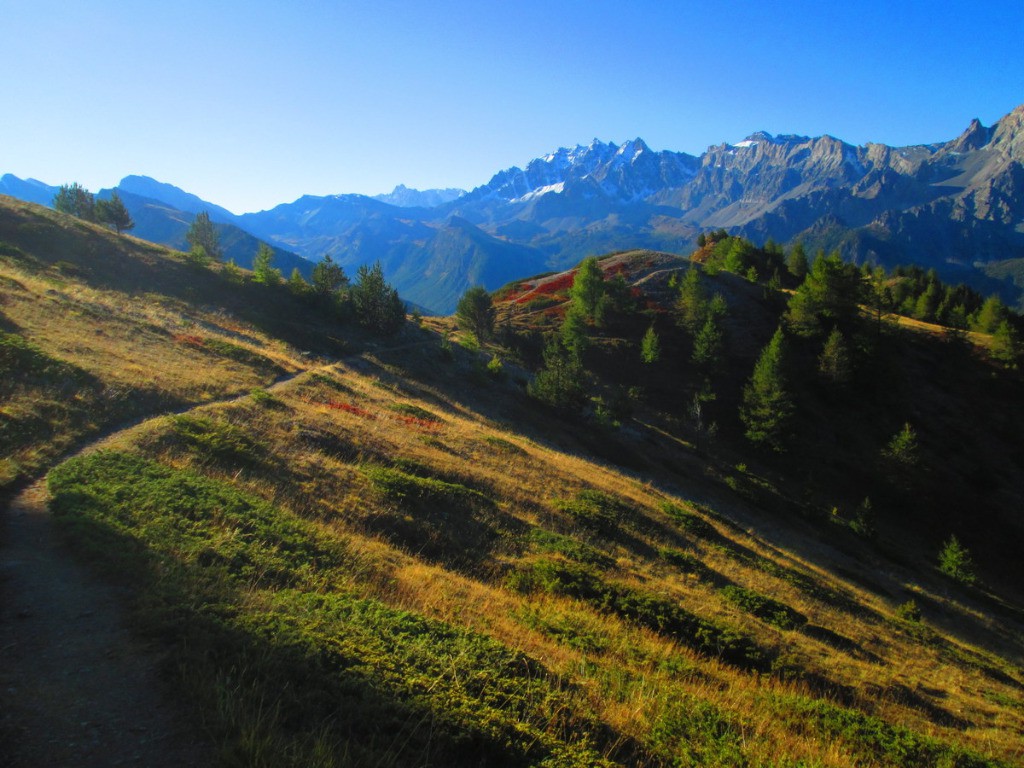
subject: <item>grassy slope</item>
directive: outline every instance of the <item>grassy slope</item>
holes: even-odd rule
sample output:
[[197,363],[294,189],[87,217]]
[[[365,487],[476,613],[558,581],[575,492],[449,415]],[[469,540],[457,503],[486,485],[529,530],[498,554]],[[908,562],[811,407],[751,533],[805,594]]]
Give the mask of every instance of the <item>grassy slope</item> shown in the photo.
[[266,304],[255,286],[236,286],[214,271],[195,268],[183,262],[181,254],[129,237],[118,237],[105,230],[36,206],[4,198],[0,204],[0,357],[3,402],[0,435],[4,448],[0,466],[0,489],[26,477],[82,439],[133,417],[239,394],[310,366],[301,349],[336,354],[342,347],[330,340],[330,328],[286,297],[268,311],[253,312],[254,303]]
[[[536,412],[516,379],[492,380],[461,349],[451,363],[432,332],[407,330],[392,349],[352,356],[273,391],[145,423],[102,453],[70,461],[50,475],[55,512],[80,551],[99,567],[138,586],[140,625],[169,644],[170,668],[218,738],[226,765],[596,764],[599,760],[647,765],[1020,765],[1022,695],[1020,625],[925,571],[883,559],[885,554],[842,537],[832,543],[804,520],[766,513],[721,482],[683,442],[637,427],[623,438],[651,470],[636,475],[587,458],[590,431]],[[28,336],[46,356],[113,381],[113,369],[58,338],[56,324],[32,326],[10,298],[3,307],[12,334]],[[217,385],[201,373],[180,398],[195,400],[248,389],[261,373],[242,367],[217,370]],[[196,349],[132,333],[142,346],[110,342],[125,357],[152,353],[153,380],[163,359],[173,371]],[[62,292],[74,298],[101,289],[26,262],[23,243],[3,261],[19,280],[65,280]],[[266,335],[250,347],[295,370],[302,360]],[[894,608],[910,594],[931,594],[923,622],[898,617]],[[199,310],[181,296],[172,305],[185,316]],[[42,455],[50,435],[40,433],[31,444]],[[116,341],[116,325],[104,323],[101,330]],[[12,245],[10,224],[0,240]],[[150,297],[138,307],[163,306]]]

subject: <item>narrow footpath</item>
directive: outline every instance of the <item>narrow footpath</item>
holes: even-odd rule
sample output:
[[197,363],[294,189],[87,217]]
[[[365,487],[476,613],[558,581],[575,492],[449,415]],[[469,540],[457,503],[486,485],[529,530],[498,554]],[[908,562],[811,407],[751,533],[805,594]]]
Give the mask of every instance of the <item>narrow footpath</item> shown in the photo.
[[159,649],[144,644],[131,632],[124,591],[101,582],[76,560],[58,540],[46,503],[45,480],[39,480],[16,496],[7,511],[0,551],[0,766],[7,768],[145,766],[154,768],[200,766],[211,764],[211,748],[200,727],[176,702],[158,672],[161,660]]

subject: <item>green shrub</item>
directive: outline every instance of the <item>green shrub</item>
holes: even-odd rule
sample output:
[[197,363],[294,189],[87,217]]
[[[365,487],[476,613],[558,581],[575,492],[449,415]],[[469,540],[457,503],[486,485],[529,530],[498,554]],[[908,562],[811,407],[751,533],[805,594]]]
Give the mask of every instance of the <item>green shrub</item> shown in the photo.
[[780,629],[787,630],[797,629],[807,623],[807,617],[785,604],[750,589],[734,585],[730,585],[720,589],[720,594],[742,610]]
[[766,671],[770,665],[770,654],[741,632],[690,613],[674,601],[625,586],[607,583],[587,567],[573,563],[540,560],[512,572],[507,579],[508,586],[521,592],[539,591],[576,598],[600,610],[608,611],[635,623],[674,638],[697,651],[743,668]]
[[[54,514],[79,538],[79,544],[101,554],[104,548],[95,546],[119,536],[136,542],[154,558],[166,557],[218,571],[239,582],[289,586],[318,581],[317,575],[341,565],[344,550],[323,538],[307,524],[258,499],[243,494],[228,485],[188,472],[175,470],[131,454],[103,452],[65,462],[47,476]],[[118,557],[123,548],[111,550],[105,557]]]
[[922,613],[920,608],[912,598],[896,607],[895,612],[897,617],[907,621],[916,623],[921,621],[922,617]]
[[584,526],[606,535],[615,534],[620,522],[631,511],[630,507],[614,497],[600,491],[587,489],[579,492],[572,499],[556,499],[552,502],[555,508],[567,514]]
[[389,406],[390,410],[401,414],[428,421],[442,422],[443,420],[435,414],[428,410],[416,405],[407,403],[396,403]]
[[841,743],[861,759],[850,762],[858,764],[883,764],[897,766],[954,766],[958,768],[998,768],[1008,765],[1001,761],[986,758],[972,751],[943,743],[932,737],[916,733],[904,727],[891,724],[876,716],[845,708],[828,701],[796,695],[772,694],[774,716],[784,725],[811,738]]
[[672,519],[679,527],[685,531],[701,537],[706,537],[715,533],[713,527],[700,517],[692,512],[678,505],[668,502],[662,502],[661,507],[662,511]]
[[574,538],[565,536],[538,528],[532,528],[528,537],[531,544],[537,551],[547,553],[557,553],[583,564],[603,568],[608,568],[614,565],[614,560],[597,549]]
[[672,565],[686,573],[691,574],[703,579],[712,579],[717,575],[697,558],[689,553],[668,547],[661,547],[658,552],[660,557],[668,563]]
[[255,466],[261,463],[266,453],[265,446],[253,439],[247,431],[231,423],[210,418],[188,415],[180,415],[171,418],[171,427],[174,435],[196,454],[213,461]]
[[491,435],[487,435],[482,439],[488,444],[505,452],[512,454],[524,455],[527,453],[524,449],[512,442],[503,438]]
[[658,756],[675,766],[689,766],[705,768],[743,768],[750,764],[743,750],[744,741],[742,729],[712,704],[690,696],[683,696],[669,702],[652,725],[650,739],[653,750]]
[[243,347],[221,339],[208,337],[203,339],[203,348],[215,354],[255,368],[271,371],[278,375],[284,373],[284,369],[265,356]]
[[250,396],[255,403],[265,408],[278,409],[286,407],[282,401],[263,388],[258,387],[250,390]]

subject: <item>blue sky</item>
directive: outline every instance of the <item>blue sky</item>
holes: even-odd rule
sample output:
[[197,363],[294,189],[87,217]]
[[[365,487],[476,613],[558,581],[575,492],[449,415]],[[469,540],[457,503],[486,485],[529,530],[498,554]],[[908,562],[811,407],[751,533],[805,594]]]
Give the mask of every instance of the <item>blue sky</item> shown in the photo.
[[0,82],[0,171],[56,184],[77,181],[95,191],[133,173],[154,176],[237,212],[260,210],[307,194],[384,193],[400,183],[419,188],[479,186],[499,170],[595,137],[616,143],[640,136],[653,148],[699,153],[712,144],[738,140],[759,129],[773,133],[830,134],[852,143],[923,144],[953,138],[976,116],[988,126],[1024,100],[1024,0],[973,2],[663,2],[434,0],[181,2],[0,0],[0,46],[6,62]]

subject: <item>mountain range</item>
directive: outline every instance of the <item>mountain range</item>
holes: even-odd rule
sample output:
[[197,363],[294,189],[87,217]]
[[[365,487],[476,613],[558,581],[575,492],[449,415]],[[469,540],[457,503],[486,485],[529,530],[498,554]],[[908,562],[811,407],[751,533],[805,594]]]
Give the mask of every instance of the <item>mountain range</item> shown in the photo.
[[[375,198],[361,195],[306,196],[266,211],[236,215],[171,186],[133,175],[117,187],[139,225],[134,234],[148,239],[158,227],[136,213],[143,208],[157,216],[153,201],[185,213],[206,210],[221,225],[235,227],[288,253],[315,260],[328,253],[351,273],[359,264],[378,261],[404,297],[437,312],[451,312],[461,292],[474,283],[493,289],[513,279],[548,269],[564,269],[587,255],[638,247],[688,253],[698,233],[721,228],[758,242],[803,243],[809,249],[838,249],[847,260],[885,264],[915,263],[988,292],[1000,292],[1009,303],[1020,305],[1024,282],[1024,104],[987,128],[974,119],[961,135],[945,142],[904,147],[870,143],[859,147],[830,136],[752,134],[742,141],[711,146],[700,156],[651,149],[639,138],[618,145],[600,141],[556,151],[525,165],[501,171],[473,191],[397,189]],[[4,176],[0,192],[41,203],[41,183]],[[173,245],[162,231],[156,241]]]

